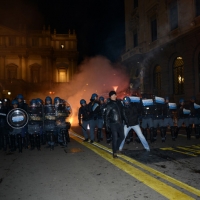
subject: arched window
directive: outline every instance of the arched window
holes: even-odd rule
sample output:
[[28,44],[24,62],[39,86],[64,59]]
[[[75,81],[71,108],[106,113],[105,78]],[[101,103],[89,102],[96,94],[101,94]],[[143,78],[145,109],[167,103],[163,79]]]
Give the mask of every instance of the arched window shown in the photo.
[[161,67],[158,65],[154,67],[153,78],[154,93],[157,95],[161,95]]
[[177,57],[174,62],[173,65],[173,74],[174,90],[174,94],[179,95],[184,94],[184,63],[182,57]]

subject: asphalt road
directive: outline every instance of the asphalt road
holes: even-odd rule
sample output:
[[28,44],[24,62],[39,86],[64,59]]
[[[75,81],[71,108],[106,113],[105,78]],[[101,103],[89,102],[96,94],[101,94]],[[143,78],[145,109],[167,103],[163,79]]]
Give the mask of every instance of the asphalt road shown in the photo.
[[147,199],[152,200],[177,199],[175,200],[192,199],[200,199],[200,141],[194,138],[187,140],[183,130],[176,141],[172,141],[168,133],[166,142],[162,143],[159,134],[157,140],[154,144],[149,143],[151,151],[147,152],[143,149],[142,144],[134,141],[128,144],[125,144],[123,154],[117,159],[112,159],[111,146],[104,141],[100,143],[94,142],[93,144],[82,142],[83,139],[80,127],[72,127],[70,133],[71,141],[66,148],[57,145],[53,152],[43,146],[40,151],[26,149],[21,153],[16,152],[12,153],[0,151],[0,200],[64,200],[68,199],[73,200],[101,200],[142,200]]

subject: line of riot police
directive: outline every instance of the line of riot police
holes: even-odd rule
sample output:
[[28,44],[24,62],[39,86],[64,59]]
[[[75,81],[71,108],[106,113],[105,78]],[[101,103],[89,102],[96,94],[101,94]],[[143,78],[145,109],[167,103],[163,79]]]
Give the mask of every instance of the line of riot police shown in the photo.
[[[137,108],[139,125],[140,125],[144,137],[152,143],[157,140],[158,133],[160,133],[161,141],[165,143],[166,137],[166,133],[168,129],[170,131],[172,140],[175,141],[178,136],[180,129],[183,128],[185,129],[188,140],[191,139],[191,135],[194,129],[196,139],[200,138],[200,106],[195,101],[195,97],[190,98],[189,102],[185,102],[185,100],[181,98],[178,103],[170,102],[169,97],[159,97],[154,95],[142,94],[142,97],[136,96],[130,96],[131,102],[135,104]],[[82,128],[83,133],[85,140],[83,141],[88,141],[89,136],[87,132],[87,127],[90,126],[90,142],[93,143],[95,136],[95,126],[97,129],[97,140],[99,143],[101,139],[102,141],[103,135],[102,129],[105,124],[104,118],[106,107],[106,102],[102,96],[98,99],[98,95],[94,93],[91,97],[90,102],[87,104],[85,99],[81,99],[80,102],[81,106],[79,110],[78,116],[79,124]],[[133,138],[134,131],[131,129],[126,139],[126,143],[129,143]],[[105,130],[107,142],[110,143],[112,134]],[[136,135],[136,141],[140,142],[140,140]]]
[[64,100],[56,96],[53,103],[51,97],[47,96],[44,103],[41,98],[32,99],[29,105],[25,103],[23,95],[19,94],[15,99],[11,101],[11,102],[7,99],[0,100],[0,149],[7,151],[8,147],[12,151],[16,151],[17,148],[21,153],[23,148],[32,150],[36,148],[39,150],[41,149],[41,144],[44,145],[51,150],[54,150],[55,145],[67,146],[68,142],[70,142],[69,132],[68,131],[71,126],[70,122],[65,121],[69,116],[71,112],[71,108],[69,104]]

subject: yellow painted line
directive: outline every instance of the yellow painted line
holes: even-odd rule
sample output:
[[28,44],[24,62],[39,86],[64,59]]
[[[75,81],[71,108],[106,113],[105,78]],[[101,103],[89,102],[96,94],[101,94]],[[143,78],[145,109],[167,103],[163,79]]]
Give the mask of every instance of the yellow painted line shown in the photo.
[[[131,158],[124,155],[119,155],[119,157],[121,157],[125,160],[145,170],[163,179],[168,181],[169,182],[170,182],[175,185],[188,191],[191,193],[196,194],[194,195],[200,196],[200,190],[197,189],[182,182],[169,176],[158,171],[143,164]],[[103,149],[109,152],[112,152],[111,149],[108,148],[98,143],[97,146],[98,146]],[[74,133],[76,132],[71,131]],[[81,136],[80,138],[82,138]]]
[[178,146],[177,148],[180,149],[188,151],[194,153],[200,154],[200,150],[198,151],[190,148]]
[[159,148],[162,150],[168,150],[176,152],[187,155],[197,157],[195,156],[198,156],[193,153],[186,152],[177,150],[173,148],[169,147],[167,148]]
[[[140,181],[146,185],[159,193],[163,196],[164,196],[168,199],[173,200],[181,199],[182,200],[193,200],[195,199],[166,184],[151,176],[132,166],[128,164],[122,160],[118,159],[113,159],[112,154],[109,153],[105,151],[90,144],[91,143],[84,142],[80,139],[73,135],[70,136],[75,140],[93,151],[97,154],[101,156],[105,159],[130,175]],[[119,156],[122,157],[122,158],[127,156]]]

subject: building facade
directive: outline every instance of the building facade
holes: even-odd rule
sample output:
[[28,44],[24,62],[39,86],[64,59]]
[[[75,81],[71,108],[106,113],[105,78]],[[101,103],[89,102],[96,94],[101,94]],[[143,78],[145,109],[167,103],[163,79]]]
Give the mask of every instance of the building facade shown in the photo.
[[26,28],[19,28],[19,30],[14,30],[4,26],[0,26],[0,98],[7,97],[7,92],[9,91],[12,98],[21,93],[28,96],[39,91],[46,95],[54,91],[56,86],[61,85],[64,89],[73,78],[73,77],[76,72],[78,59],[77,42],[77,38],[75,32],[68,32],[68,34],[57,34],[55,29],[52,34],[49,26],[47,29],[43,26],[43,30],[26,30]]
[[161,96],[168,96],[176,102],[180,98],[188,99],[192,96],[196,96],[196,98],[200,100],[200,0],[148,0],[125,0],[125,25],[126,49],[122,56],[122,62],[125,66],[131,75],[131,86],[136,92],[145,93],[149,93]]

